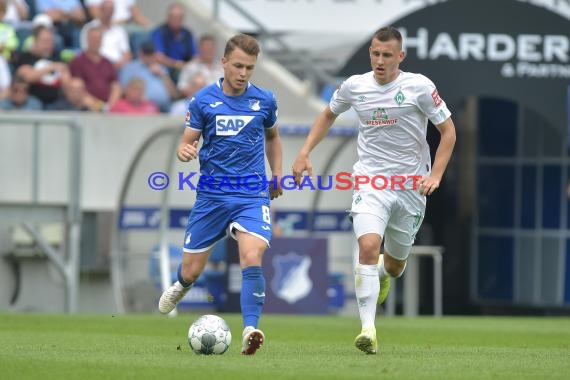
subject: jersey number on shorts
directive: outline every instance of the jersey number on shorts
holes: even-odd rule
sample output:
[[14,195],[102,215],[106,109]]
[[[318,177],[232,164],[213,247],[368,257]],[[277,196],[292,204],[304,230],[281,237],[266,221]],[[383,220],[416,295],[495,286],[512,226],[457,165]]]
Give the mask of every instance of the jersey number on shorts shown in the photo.
[[267,224],[271,224],[271,221],[270,210],[268,206],[263,205],[262,208],[262,213],[263,221]]

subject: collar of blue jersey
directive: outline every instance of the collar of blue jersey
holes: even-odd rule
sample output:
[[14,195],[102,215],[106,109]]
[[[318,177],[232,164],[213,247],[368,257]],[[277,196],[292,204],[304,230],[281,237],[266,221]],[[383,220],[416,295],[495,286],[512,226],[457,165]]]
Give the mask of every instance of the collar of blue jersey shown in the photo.
[[[217,83],[217,85],[221,90],[222,88],[222,82],[224,79],[223,77],[219,79]],[[249,88],[251,84],[252,83],[248,81],[247,88]]]

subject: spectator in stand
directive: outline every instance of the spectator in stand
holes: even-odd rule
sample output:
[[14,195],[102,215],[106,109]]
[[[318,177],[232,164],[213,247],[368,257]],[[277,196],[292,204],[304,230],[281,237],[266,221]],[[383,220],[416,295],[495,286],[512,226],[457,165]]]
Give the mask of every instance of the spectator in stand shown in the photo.
[[0,0],[0,56],[4,57],[6,61],[10,61],[12,54],[17,48],[19,44],[19,41],[13,26],[3,21],[7,8],[7,0]]
[[134,77],[139,77],[144,81],[146,98],[152,101],[159,106],[161,112],[168,112],[170,108],[170,104],[172,100],[177,98],[177,92],[175,84],[171,80],[166,68],[158,63],[153,43],[149,41],[142,43],[138,56],[139,58],[125,65],[119,72],[119,82],[124,89],[128,82]]
[[54,24],[58,33],[62,36],[66,47],[71,48],[79,48],[79,36],[81,28],[87,20],[85,12],[80,0],[36,0],[37,12],[46,14],[50,17]]
[[5,110],[32,111],[38,111],[42,110],[42,104],[40,100],[29,94],[29,86],[23,78],[16,76],[11,84],[8,98],[0,101],[0,109]]
[[184,27],[185,8],[182,4],[175,2],[168,7],[166,22],[157,27],[151,34],[151,38],[157,52],[157,61],[168,68],[171,78],[176,82],[180,71],[186,62],[190,61],[195,54],[195,47],[193,34],[188,28]]
[[30,86],[29,90],[30,94],[36,96],[42,103],[44,107],[56,101],[60,95],[60,88],[70,77],[68,66],[59,59],[54,53],[54,43],[53,30],[42,26],[34,29],[34,42],[29,51],[18,55],[14,63],[16,75],[21,76]]
[[98,112],[101,110],[100,101],[89,94],[85,88],[85,84],[81,78],[72,78],[67,81],[63,87],[63,97],[51,104],[47,108],[48,111],[89,111]]
[[44,27],[52,29],[52,33],[54,38],[54,51],[58,53],[64,49],[64,43],[63,39],[57,32],[54,28],[53,23],[50,17],[44,14],[38,14],[33,17],[32,23],[32,34],[26,37],[22,43],[21,51],[29,51],[34,41],[34,30],[40,27]]
[[10,24],[15,28],[19,28],[21,26],[21,22],[27,20],[29,17],[29,8],[25,0],[6,0],[6,12],[2,19],[0,15],[0,22],[4,22]]
[[101,55],[100,51],[103,35],[103,31],[102,27],[92,27],[87,32],[87,47],[82,53],[74,58],[70,64],[71,76],[82,79],[87,92],[96,100],[98,104],[97,111],[106,111],[121,97],[121,87],[118,81],[118,76],[117,71],[111,62],[106,58]]
[[172,104],[170,109],[169,114],[175,116],[184,116],[188,109],[188,105],[193,95],[208,84],[205,77],[201,73],[197,73],[193,77],[189,79],[189,83],[186,87],[188,91],[186,96],[176,101]]
[[[136,4],[136,0],[115,0],[114,2],[115,8],[112,19],[114,24],[122,24],[133,23],[143,27],[150,27],[152,23],[142,12]],[[99,7],[104,0],[83,0],[90,14],[93,19],[99,18],[100,13],[100,9]]]
[[160,111],[157,105],[145,97],[145,81],[138,77],[133,77],[128,82],[124,90],[124,97],[117,101],[111,109],[111,113],[145,114],[158,114]]
[[7,62],[4,57],[0,56],[0,100],[8,97],[10,88],[11,80],[11,72]]
[[86,50],[87,46],[87,32],[90,28],[97,27],[102,27],[103,31],[102,41],[100,51],[102,55],[113,63],[118,70],[132,60],[132,56],[129,43],[129,36],[125,29],[122,25],[117,25],[112,23],[112,17],[114,10],[114,4],[113,0],[103,0],[99,6],[98,18],[93,20],[85,25],[81,32],[81,46],[82,50]]
[[191,83],[191,78],[195,77],[197,73],[199,73],[204,76],[207,84],[213,83],[219,80],[223,75],[223,69],[221,63],[221,61],[216,59],[216,41],[214,35],[205,34],[200,37],[198,55],[183,67],[178,80],[178,88],[182,95],[188,97],[191,91],[188,87],[188,84]]
[[51,104],[47,107],[47,110],[54,111],[100,111],[100,102],[86,91],[84,82],[79,78],[71,78],[63,87],[63,91],[64,97],[60,98],[55,102]]

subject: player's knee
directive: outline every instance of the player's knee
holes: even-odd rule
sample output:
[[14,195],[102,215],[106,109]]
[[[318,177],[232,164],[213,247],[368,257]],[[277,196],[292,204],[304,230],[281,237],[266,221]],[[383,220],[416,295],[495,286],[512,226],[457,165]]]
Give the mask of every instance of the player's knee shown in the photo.
[[360,238],[358,242],[359,244],[359,258],[361,263],[366,264],[372,264],[377,263],[378,259],[378,255],[380,250],[381,241],[378,235],[373,236],[365,235]]
[[240,263],[242,268],[245,268],[251,266],[261,266],[263,251],[261,250],[255,249],[251,249],[249,250],[245,250],[242,252],[240,252]]
[[374,265],[378,263],[379,256],[377,252],[376,252],[372,249],[367,249],[363,250],[360,250],[359,255],[359,262],[360,264],[369,265]]

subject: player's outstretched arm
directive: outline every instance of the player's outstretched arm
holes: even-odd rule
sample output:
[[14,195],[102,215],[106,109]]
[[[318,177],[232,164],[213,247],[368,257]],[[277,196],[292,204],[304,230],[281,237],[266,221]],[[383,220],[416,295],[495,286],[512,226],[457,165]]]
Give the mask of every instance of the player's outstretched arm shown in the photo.
[[283,174],[282,165],[282,144],[277,125],[273,127],[265,130],[265,135],[266,153],[272,174],[272,177],[276,177],[277,181],[270,181],[270,199],[274,199],[284,194],[281,185],[281,179]]
[[435,126],[440,131],[441,138],[435,155],[434,162],[430,176],[424,177],[418,181],[419,186],[419,190],[422,195],[431,195],[439,186],[442,178],[452,154],[456,139],[456,133],[454,124],[450,116],[442,123]]
[[292,168],[292,174],[295,178],[295,183],[299,186],[301,182],[301,177],[306,170],[308,174],[312,178],[312,165],[309,158],[310,153],[322,140],[326,135],[338,116],[332,112],[328,105],[317,117],[313,124],[304,144],[293,163]]
[[183,162],[187,162],[193,159],[197,158],[198,154],[198,148],[197,148],[201,132],[190,128],[185,128],[182,138],[177,150],[177,158]]

